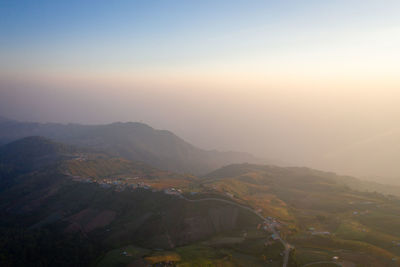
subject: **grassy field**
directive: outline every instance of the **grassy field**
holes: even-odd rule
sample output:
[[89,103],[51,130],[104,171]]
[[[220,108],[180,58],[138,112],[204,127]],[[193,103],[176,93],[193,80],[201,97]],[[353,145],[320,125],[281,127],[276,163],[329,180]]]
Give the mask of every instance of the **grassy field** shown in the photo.
[[[153,251],[132,246],[124,247],[110,251],[100,260],[98,266],[125,266],[134,261],[140,259],[149,264],[153,264],[169,262],[174,262],[176,266],[184,267],[189,266],[216,266],[220,267],[241,266],[281,266],[283,247],[280,242],[274,242],[267,245],[265,243],[268,239],[268,235],[259,230],[254,229],[252,234],[244,238],[241,232],[235,231],[225,235],[219,235],[207,240],[194,244],[175,248],[171,250],[159,251]],[[125,251],[127,255],[123,255]]]
[[147,254],[151,252],[150,251],[145,249],[133,246],[126,246],[128,247],[124,247],[110,251],[105,255],[103,256],[97,265],[99,267],[121,267],[126,266],[130,263],[136,259],[142,258],[143,257]]
[[[329,261],[338,254],[349,262],[354,262],[366,266],[397,266],[393,258],[399,257],[400,247],[400,201],[395,198],[386,196],[375,192],[359,192],[348,187],[342,182],[348,178],[303,168],[288,168],[284,169],[271,166],[256,166],[248,164],[242,164],[223,168],[209,175],[203,183],[206,187],[223,195],[231,195],[233,199],[258,209],[265,215],[276,217],[288,225],[281,229],[283,236],[296,247],[296,258],[300,265],[320,261]],[[327,236],[319,236],[317,232],[328,232]]]
[[[227,199],[249,206],[267,216],[272,216],[282,222],[280,230],[283,237],[296,247],[293,259],[300,266],[311,263],[332,261],[332,257],[337,256],[344,261],[355,266],[397,266],[393,258],[400,257],[400,203],[396,200],[376,193],[358,192],[337,183],[323,174],[305,169],[284,170],[271,168],[273,169],[252,170],[231,176],[224,177],[224,173],[220,173],[214,177],[206,177],[201,180],[186,180],[185,190],[194,190],[199,193],[194,197],[201,198],[210,195]],[[281,264],[283,248],[280,243],[266,244],[269,234],[256,228],[257,223],[251,227],[220,235],[196,244],[176,248],[163,255],[147,255],[149,261],[154,262],[172,259],[179,266],[256,266],[277,266]],[[174,185],[180,181],[167,178],[160,183]],[[153,179],[155,188],[159,180]],[[330,232],[323,236],[317,232]],[[130,229],[129,222],[125,226]],[[310,266],[319,266],[318,263]],[[321,266],[329,266],[325,263]]]

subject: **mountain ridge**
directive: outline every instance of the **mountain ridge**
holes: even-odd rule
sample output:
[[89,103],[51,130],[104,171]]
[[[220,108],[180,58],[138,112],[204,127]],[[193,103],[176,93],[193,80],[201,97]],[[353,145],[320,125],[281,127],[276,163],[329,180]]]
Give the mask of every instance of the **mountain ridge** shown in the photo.
[[[33,252],[22,258],[24,262],[37,261],[36,254],[53,263],[64,257],[63,261],[69,263],[84,260],[95,264],[109,252],[119,249],[118,258],[110,258],[112,263],[103,266],[126,266],[134,260],[123,255],[126,245],[133,245],[147,250],[146,254],[134,255],[143,261],[150,255],[165,255],[155,262],[170,261],[161,249],[181,255],[177,262],[187,261],[183,249],[207,251],[198,260],[228,261],[232,263],[240,259],[228,257],[238,251],[247,256],[243,265],[240,260],[237,266],[265,266],[271,258],[277,267],[282,258],[283,246],[278,246],[272,234],[278,228],[281,238],[297,248],[290,251],[289,260],[302,263],[298,267],[317,260],[322,256],[310,250],[309,245],[317,245],[326,255],[322,257],[328,261],[334,253],[349,261],[364,264],[373,261],[373,266],[390,266],[392,258],[400,253],[392,249],[392,240],[397,240],[399,235],[398,226],[399,199],[374,192],[366,192],[346,185],[347,177],[303,167],[285,167],[251,164],[230,164],[200,178],[166,172],[121,158],[95,152],[85,151],[41,137],[28,137],[0,147],[0,166],[8,162],[17,166],[28,166],[49,156],[55,159],[47,165],[39,165],[11,176],[16,182],[0,188],[0,231],[1,244],[6,244],[2,250],[7,252],[7,260],[14,264],[21,256],[13,252],[29,249]],[[70,247],[69,239],[85,254],[70,260],[77,251],[66,251],[64,247]],[[355,259],[337,251],[338,246],[362,258]],[[46,243],[31,247],[31,243],[43,240],[44,235],[49,235]],[[123,257],[127,260],[126,265],[118,265],[115,261]],[[45,256],[39,249],[43,247],[52,252]],[[10,245],[10,240],[19,240],[16,246]],[[54,164],[58,158],[64,164]],[[270,255],[266,259],[261,255]],[[264,222],[259,218],[266,218]]]
[[204,150],[193,145],[167,130],[157,130],[146,124],[137,122],[117,122],[109,124],[95,125],[22,122],[8,120],[4,121],[0,121],[0,144],[4,144],[27,136],[38,135],[71,145],[94,148],[116,156],[120,156],[131,160],[144,162],[159,168],[183,173],[187,172],[199,175],[207,173],[222,166],[233,163],[252,162],[259,162],[263,161],[248,153],[240,152],[222,152],[214,150]]

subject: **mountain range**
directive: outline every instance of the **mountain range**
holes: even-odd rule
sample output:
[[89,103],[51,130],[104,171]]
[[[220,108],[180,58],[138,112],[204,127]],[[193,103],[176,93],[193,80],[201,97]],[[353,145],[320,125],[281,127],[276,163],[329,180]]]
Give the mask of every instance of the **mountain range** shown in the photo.
[[[250,163],[235,163],[216,168],[205,165],[206,159],[203,153],[222,154],[198,149],[169,132],[155,130],[146,125],[134,123],[119,123],[95,126],[23,123],[3,119],[0,133],[4,144],[0,146],[0,260],[3,266],[198,266],[303,266],[308,264],[324,262],[325,266],[398,266],[397,259],[400,254],[400,234],[398,227],[400,220],[400,188],[363,181],[355,178],[303,167],[283,167]],[[175,166],[196,167],[197,161],[204,172],[209,167],[211,172],[196,176],[171,167],[170,162],[178,162]],[[203,156],[186,161],[178,151],[189,153]],[[24,136],[29,133],[58,136],[56,140],[41,136]],[[172,158],[166,151],[175,151]]]
[[[109,250],[133,244],[140,253],[150,256],[158,250],[170,249],[191,244],[200,240],[230,231],[254,226],[257,222],[257,218],[249,212],[225,203],[194,203],[164,192],[171,187],[188,188],[188,183],[193,183],[198,178],[157,169],[143,163],[131,161],[111,155],[56,142],[43,137],[27,137],[7,144],[0,147],[0,260],[3,266],[88,266],[97,265]],[[136,266],[149,266],[141,258],[127,257]],[[107,264],[103,266],[117,266]]]
[[120,156],[131,160],[144,162],[156,167],[182,173],[187,172],[201,175],[228,164],[245,162],[254,163],[260,163],[263,161],[247,153],[237,152],[224,152],[204,150],[197,147],[185,141],[171,132],[163,130],[157,130],[145,124],[132,122],[124,123],[119,122],[105,125],[91,125],[44,123],[22,122],[2,118],[0,121],[0,144],[4,144],[18,139],[30,136],[41,136],[67,144],[90,148],[100,151],[106,152],[111,155]]

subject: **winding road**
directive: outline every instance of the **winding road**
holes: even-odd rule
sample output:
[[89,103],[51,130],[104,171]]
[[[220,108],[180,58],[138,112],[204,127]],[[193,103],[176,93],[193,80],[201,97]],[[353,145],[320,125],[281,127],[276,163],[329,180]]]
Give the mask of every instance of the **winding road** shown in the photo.
[[[269,221],[268,219],[264,217],[252,208],[239,204],[235,202],[223,199],[215,198],[192,199],[187,198],[182,195],[179,196],[186,201],[193,202],[216,201],[227,203],[249,211],[257,216],[264,221]],[[275,228],[271,228],[274,235],[278,237],[278,239],[284,247],[285,249],[283,259],[283,267],[287,267],[290,251],[293,247],[293,246],[289,244],[289,243],[282,239],[279,233]]]
[[311,263],[304,265],[303,266],[303,267],[310,266],[318,264],[325,264],[325,263],[337,265],[337,266],[341,267],[344,266],[339,263],[331,261],[320,261],[318,262]]

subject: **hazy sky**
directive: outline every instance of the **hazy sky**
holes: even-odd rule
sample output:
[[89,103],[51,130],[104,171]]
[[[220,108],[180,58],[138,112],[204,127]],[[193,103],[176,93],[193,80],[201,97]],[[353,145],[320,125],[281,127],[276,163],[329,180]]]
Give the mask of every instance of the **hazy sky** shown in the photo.
[[400,136],[399,129],[400,107],[400,0],[266,1],[217,1],[172,1],[168,0],[118,1],[29,1],[1,0],[0,5],[0,115],[22,120],[65,122],[98,123],[117,121],[142,121],[158,128],[169,129],[191,142],[205,148],[241,150],[289,162],[362,175],[400,176],[396,161],[400,156]]

